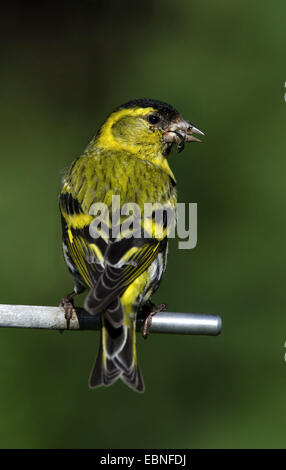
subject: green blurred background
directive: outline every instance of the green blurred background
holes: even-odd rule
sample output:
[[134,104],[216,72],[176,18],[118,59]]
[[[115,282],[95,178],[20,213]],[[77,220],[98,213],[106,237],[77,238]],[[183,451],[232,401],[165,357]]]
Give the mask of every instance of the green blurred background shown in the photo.
[[0,269],[1,303],[48,305],[57,305],[61,297],[71,289],[72,281],[62,259],[58,201],[58,194],[62,172],[82,151],[112,108],[130,99],[144,97],[160,99],[171,103],[207,134],[203,144],[187,146],[183,154],[171,154],[171,166],[177,178],[180,202],[198,202],[198,246],[193,250],[178,250],[176,241],[171,241],[167,273],[155,300],[169,303],[169,311],[179,311],[221,314],[224,332],[218,337],[150,336],[146,343],[138,334],[138,354],[146,386],[145,395],[135,394],[120,382],[108,389],[88,390],[87,380],[98,346],[99,333],[93,332],[68,332],[63,335],[52,331],[0,330],[0,448],[94,448],[283,447],[285,443],[286,411],[286,364],[284,360],[286,335],[285,306],[285,179],[286,163],[284,83],[286,79],[285,60],[285,2],[212,1],[162,0],[137,2],[93,1],[75,2],[1,2],[0,130],[1,134],[0,208],[1,220]]

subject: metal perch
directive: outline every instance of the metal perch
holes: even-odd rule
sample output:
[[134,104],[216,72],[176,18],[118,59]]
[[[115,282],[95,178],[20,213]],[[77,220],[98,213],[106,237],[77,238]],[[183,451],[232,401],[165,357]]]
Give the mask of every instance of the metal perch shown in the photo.
[[[66,321],[64,315],[64,311],[62,307],[15,305],[3,305],[0,305],[0,327],[30,328],[63,330],[67,329]],[[211,315],[187,313],[165,312],[160,312],[153,317],[150,329],[150,333],[164,333],[194,335],[219,335],[221,331],[221,318],[217,315]],[[75,308],[74,314],[70,322],[69,330],[100,330],[100,315],[93,316],[89,314],[82,308]],[[140,331],[143,323],[142,319],[138,318],[137,323],[137,331]]]

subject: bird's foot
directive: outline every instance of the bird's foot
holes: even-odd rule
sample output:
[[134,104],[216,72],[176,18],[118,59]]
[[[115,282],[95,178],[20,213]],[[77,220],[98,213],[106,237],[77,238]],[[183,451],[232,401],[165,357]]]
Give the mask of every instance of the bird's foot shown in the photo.
[[[73,291],[72,293],[68,294],[62,298],[62,299],[59,305],[61,307],[63,307],[65,313],[65,317],[67,324],[67,329],[69,329],[70,323],[74,310],[74,305],[73,298],[75,294]],[[62,329],[61,332],[63,331]]]
[[164,311],[168,308],[167,304],[163,303],[158,305],[154,305],[151,301],[144,306],[142,310],[145,317],[145,318],[142,329],[142,334],[144,339],[148,338],[150,328],[152,323],[152,317],[158,313]]

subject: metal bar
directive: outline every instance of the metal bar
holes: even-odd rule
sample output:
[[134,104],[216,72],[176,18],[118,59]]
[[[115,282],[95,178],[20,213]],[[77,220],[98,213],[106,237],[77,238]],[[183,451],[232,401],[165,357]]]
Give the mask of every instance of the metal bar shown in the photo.
[[[50,329],[63,330],[67,329],[66,321],[64,315],[63,307],[10,305],[0,305],[0,327],[32,328],[41,329]],[[207,315],[187,313],[161,312],[153,317],[150,329],[150,333],[164,333],[194,335],[219,335],[221,331],[221,318],[217,315]],[[69,330],[100,330],[100,315],[93,316],[89,314],[84,310],[80,308],[75,308],[74,314],[70,322]],[[137,331],[140,331],[144,320],[140,318],[137,321]]]

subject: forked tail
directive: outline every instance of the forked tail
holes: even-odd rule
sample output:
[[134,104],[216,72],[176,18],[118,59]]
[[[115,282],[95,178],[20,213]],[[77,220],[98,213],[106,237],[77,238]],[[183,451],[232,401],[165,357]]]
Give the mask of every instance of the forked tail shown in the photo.
[[99,350],[96,361],[90,376],[89,384],[92,388],[100,386],[108,386],[114,383],[119,378],[135,391],[144,392],[144,382],[137,363],[136,344],[135,317],[127,327],[124,321],[124,313],[119,296],[101,316],[102,320],[102,325]]

